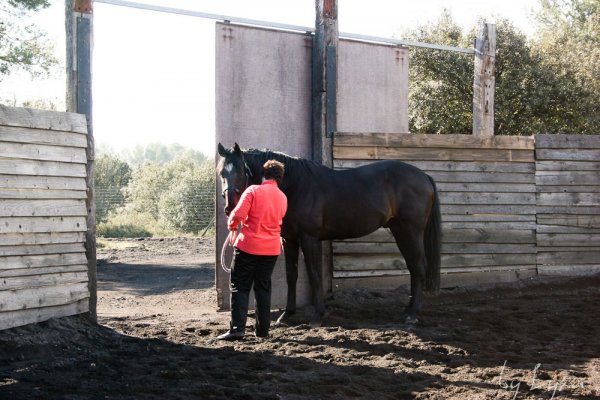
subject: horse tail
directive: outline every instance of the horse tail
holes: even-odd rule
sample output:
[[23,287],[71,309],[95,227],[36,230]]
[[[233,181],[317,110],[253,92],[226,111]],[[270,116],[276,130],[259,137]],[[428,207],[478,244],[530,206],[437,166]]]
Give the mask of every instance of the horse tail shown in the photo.
[[441,215],[439,197],[435,182],[432,177],[427,175],[434,189],[434,201],[426,227],[424,241],[425,252],[427,263],[425,278],[425,289],[431,291],[435,291],[439,290],[440,284],[441,249],[441,238],[442,234],[441,223]]

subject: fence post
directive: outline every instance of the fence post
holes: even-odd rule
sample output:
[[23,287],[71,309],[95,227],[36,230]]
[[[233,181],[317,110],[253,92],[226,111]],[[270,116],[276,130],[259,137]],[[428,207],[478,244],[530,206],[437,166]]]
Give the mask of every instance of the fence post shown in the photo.
[[482,136],[494,136],[494,110],[495,88],[495,64],[496,42],[496,26],[493,24],[483,23],[479,30],[475,43],[474,73],[473,114],[473,135]]
[[90,294],[89,305],[89,316],[91,320],[97,321],[97,274],[96,241],[95,201],[94,182],[94,163],[95,155],[92,116],[92,100],[91,89],[92,85],[91,68],[93,5],[92,0],[65,0],[66,56],[67,92],[66,101],[67,111],[87,115],[87,139],[86,190],[87,226],[85,247],[88,266],[88,286]]
[[[312,52],[312,126],[313,160],[326,166],[333,167],[333,135],[336,130],[337,120],[337,63],[338,33],[338,11],[337,0],[315,0],[316,8],[315,34]],[[321,257],[322,267],[321,272],[323,287],[326,292],[331,291],[332,275],[332,247],[330,241],[322,241],[321,246]]]

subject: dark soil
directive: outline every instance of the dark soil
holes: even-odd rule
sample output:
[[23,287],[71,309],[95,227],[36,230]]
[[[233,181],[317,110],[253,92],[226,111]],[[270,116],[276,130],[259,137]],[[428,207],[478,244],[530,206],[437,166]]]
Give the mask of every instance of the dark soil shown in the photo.
[[483,290],[456,289],[429,296],[420,325],[406,326],[398,313],[407,303],[406,287],[395,290],[353,290],[335,293],[328,298],[323,328],[310,328],[302,314],[288,327],[273,327],[270,339],[256,339],[250,334],[242,341],[221,343],[214,339],[227,328],[228,313],[216,313],[214,282],[214,248],[209,239],[149,239],[131,242],[115,241],[99,251],[99,324],[93,324],[83,317],[69,317],[0,332],[0,399],[405,399],[600,399],[600,277],[540,279]]

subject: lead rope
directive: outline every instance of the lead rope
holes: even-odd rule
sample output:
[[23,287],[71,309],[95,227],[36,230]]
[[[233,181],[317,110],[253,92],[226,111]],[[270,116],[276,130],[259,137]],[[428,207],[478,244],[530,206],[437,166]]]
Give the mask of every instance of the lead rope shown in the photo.
[[[227,249],[228,246],[232,246],[235,241],[236,231],[230,231],[222,247],[220,260],[222,269],[227,273],[231,273],[231,268],[230,268],[226,265],[225,258],[225,253]],[[233,264],[233,260],[232,258],[232,262]]]
[[[226,265],[225,258],[225,253],[228,246],[233,246],[237,232],[235,231],[230,231],[224,243],[221,251],[220,262],[222,268],[226,273],[231,274],[231,268]],[[282,254],[284,251],[284,245],[283,247],[284,239],[280,236],[280,244]],[[232,263],[233,265],[233,258]]]

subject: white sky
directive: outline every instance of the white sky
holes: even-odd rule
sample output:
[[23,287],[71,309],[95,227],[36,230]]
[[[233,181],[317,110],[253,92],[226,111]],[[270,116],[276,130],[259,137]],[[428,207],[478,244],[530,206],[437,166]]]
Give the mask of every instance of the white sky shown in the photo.
[[[197,18],[132,9],[99,3],[94,3],[93,93],[94,133],[97,144],[110,146],[116,150],[155,142],[170,143],[176,142],[194,148],[211,156],[215,153],[214,132],[214,21]],[[339,30],[343,32],[388,37],[398,37],[400,31],[437,20],[444,7],[449,9],[455,21],[466,27],[472,27],[480,16],[490,22],[494,22],[497,16],[506,17],[527,34],[532,34],[528,18],[532,9],[537,6],[539,0],[427,0],[411,1],[385,0],[338,0]],[[313,0],[138,0],[145,3],[217,14],[304,26],[314,27],[315,12]],[[52,79],[32,81],[28,76],[11,76],[0,83],[0,98],[13,98],[19,101],[44,97],[64,106],[65,78],[61,67]],[[37,14],[35,22],[48,32],[55,44],[57,56],[64,61],[64,1],[54,0],[51,8]]]

